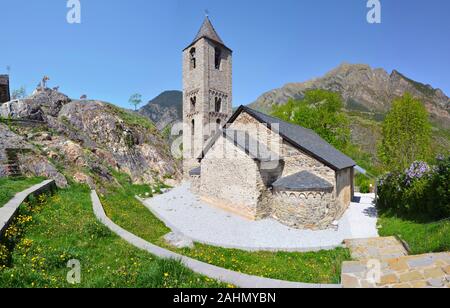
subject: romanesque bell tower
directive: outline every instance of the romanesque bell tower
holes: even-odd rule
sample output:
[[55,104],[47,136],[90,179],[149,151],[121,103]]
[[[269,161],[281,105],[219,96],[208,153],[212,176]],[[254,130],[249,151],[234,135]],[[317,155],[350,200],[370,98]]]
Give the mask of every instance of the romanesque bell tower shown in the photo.
[[216,32],[209,18],[207,16],[194,40],[183,52],[183,154],[184,158],[183,167],[186,176],[191,170],[199,166],[197,159],[207,142],[232,114],[232,50],[227,47]]

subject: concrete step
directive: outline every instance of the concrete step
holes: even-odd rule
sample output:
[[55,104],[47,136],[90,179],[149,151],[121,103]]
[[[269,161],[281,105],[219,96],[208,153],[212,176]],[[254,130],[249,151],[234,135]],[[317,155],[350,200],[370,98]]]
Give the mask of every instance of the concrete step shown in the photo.
[[345,240],[344,243],[349,249],[354,260],[380,259],[380,260],[396,258],[406,256],[409,254],[407,249],[401,241],[395,237],[380,237],[378,238],[357,239],[349,240]]

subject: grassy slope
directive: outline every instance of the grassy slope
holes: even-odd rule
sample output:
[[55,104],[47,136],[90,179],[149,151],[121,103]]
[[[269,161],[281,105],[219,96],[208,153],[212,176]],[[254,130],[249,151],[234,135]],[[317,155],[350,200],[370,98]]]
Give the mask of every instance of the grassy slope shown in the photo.
[[6,204],[10,200],[14,197],[16,193],[20,192],[36,184],[40,183],[45,179],[37,177],[32,178],[20,178],[16,179],[10,178],[0,178],[0,208]]
[[247,252],[239,250],[227,249],[200,244],[196,244],[194,249],[177,249],[167,246],[162,238],[170,230],[140,203],[134,199],[134,194],[144,194],[150,190],[144,186],[132,186],[121,181],[125,189],[117,189],[101,198],[107,215],[119,225],[140,237],[151,242],[187,256],[212,264],[229,269],[250,274],[271,278],[310,283],[338,283],[340,279],[341,265],[343,261],[350,259],[348,250],[342,249],[309,253],[299,253]]
[[167,261],[158,259],[147,253],[139,250],[123,241],[97,222],[93,214],[89,190],[82,186],[72,186],[70,189],[59,191],[57,195],[49,198],[40,211],[33,214],[33,222],[26,227],[24,236],[13,251],[11,266],[0,270],[0,287],[70,287],[65,280],[69,269],[65,267],[69,259],[80,259],[82,270],[82,282],[76,287],[215,287],[222,286],[208,278],[196,275],[175,261]]
[[378,223],[381,227],[379,231],[381,236],[398,236],[407,242],[411,249],[413,254],[421,254],[435,252],[441,252],[450,251],[450,221],[445,221],[428,224],[423,224],[410,221],[399,218],[388,216],[381,216]]

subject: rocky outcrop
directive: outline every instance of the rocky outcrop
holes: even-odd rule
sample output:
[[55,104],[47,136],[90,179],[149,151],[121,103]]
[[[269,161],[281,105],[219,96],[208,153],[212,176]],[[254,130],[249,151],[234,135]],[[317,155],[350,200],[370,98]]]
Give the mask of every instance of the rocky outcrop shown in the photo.
[[4,118],[33,120],[38,121],[47,121],[47,117],[57,117],[59,112],[63,106],[71,101],[67,96],[51,89],[35,90],[30,97],[5,103],[0,106],[0,116]]
[[420,99],[425,105],[435,121],[447,127],[450,127],[450,100],[440,89],[435,89],[429,85],[425,85],[408,78],[397,71],[394,71],[390,74],[382,69],[373,69],[367,65],[361,65],[343,64],[328,73],[323,77],[315,79],[302,83],[290,83],[281,88],[270,91],[264,94],[254,103],[251,106],[262,111],[268,112],[272,109],[273,105],[283,104],[290,99],[299,99],[303,98],[305,91],[311,89],[323,89],[341,93],[347,104],[347,109],[352,110],[371,112],[385,113],[389,110],[394,99],[401,96],[406,92],[410,93],[415,97]]
[[21,136],[13,132],[4,124],[0,124],[0,177],[9,175],[7,168],[6,161],[7,157],[6,152],[10,150],[14,150],[18,152],[17,163],[21,173],[25,175],[38,176],[43,176],[49,178],[54,179],[59,187],[67,187],[67,180],[52,164],[48,162],[47,158],[41,155],[36,147],[27,140],[26,137]]
[[152,183],[170,178],[177,180],[180,176],[178,162],[171,156],[168,145],[160,135],[154,124],[144,117],[133,112],[124,110],[110,104],[98,101],[89,101],[71,100],[65,95],[53,90],[46,89],[34,92],[32,96],[22,100],[11,101],[0,106],[0,113],[3,118],[38,121],[46,125],[37,127],[28,127],[12,122],[13,127],[2,125],[0,131],[0,150],[8,148],[26,148],[32,151],[28,154],[20,155],[20,166],[26,174],[40,175],[55,179],[59,187],[67,185],[65,175],[76,182],[88,184],[92,189],[101,182],[116,183],[113,175],[115,171],[128,174],[134,183]]

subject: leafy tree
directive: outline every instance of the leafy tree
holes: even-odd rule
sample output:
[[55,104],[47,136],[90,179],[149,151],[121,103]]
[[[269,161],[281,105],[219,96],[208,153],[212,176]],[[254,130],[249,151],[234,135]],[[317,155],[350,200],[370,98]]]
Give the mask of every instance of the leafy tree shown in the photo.
[[428,113],[421,101],[414,98],[408,93],[402,97],[394,101],[392,108],[383,123],[382,136],[382,140],[379,149],[379,155],[387,170],[392,171],[403,171],[411,165],[415,161],[422,160],[426,160],[430,157],[431,131],[431,126]]
[[351,132],[349,126],[349,121],[347,116],[342,111],[344,104],[340,94],[324,90],[307,90],[303,99],[295,101],[291,100],[286,104],[274,107],[272,115],[285,121],[311,129],[331,144],[342,151],[345,151],[350,145]]
[[129,103],[134,106],[136,112],[139,105],[142,104],[142,95],[137,93],[131,96],[129,100]]
[[27,89],[23,86],[18,89],[12,91],[11,97],[13,100],[22,99],[26,97],[27,95],[26,90]]

